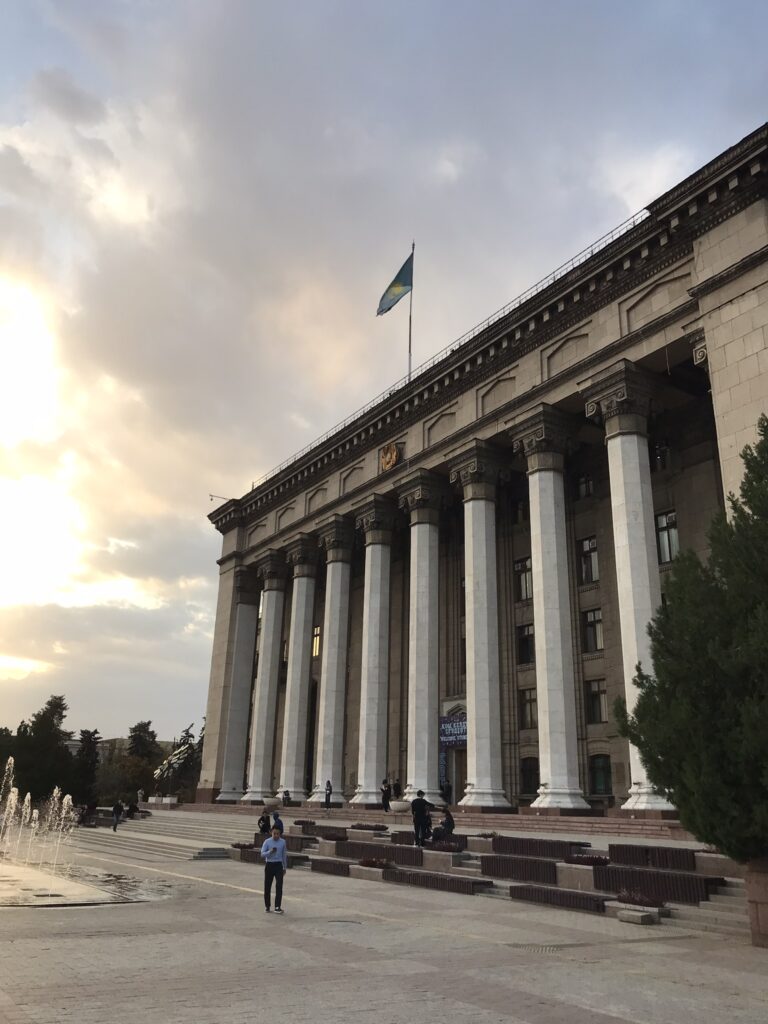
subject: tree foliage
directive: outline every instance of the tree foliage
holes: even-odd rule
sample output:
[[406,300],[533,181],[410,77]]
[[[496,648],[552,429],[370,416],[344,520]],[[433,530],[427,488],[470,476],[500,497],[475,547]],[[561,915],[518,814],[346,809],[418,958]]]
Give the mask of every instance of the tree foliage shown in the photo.
[[73,774],[73,758],[66,744],[73,734],[62,727],[68,708],[65,698],[59,695],[52,695],[40,710],[33,715],[29,722],[21,721],[13,745],[16,783],[21,793],[30,791],[34,800],[45,798],[57,784],[65,792],[69,792],[72,786]]
[[128,752],[131,756],[157,764],[162,758],[162,750],[157,741],[156,731],[151,728],[151,721],[140,721],[129,729]]
[[76,803],[88,804],[96,800],[96,777],[100,759],[99,748],[101,737],[98,730],[80,730],[79,739],[79,746],[74,759],[74,788],[73,797]]
[[640,691],[632,717],[621,700],[616,709],[621,732],[639,749],[652,784],[676,805],[682,823],[696,836],[741,863],[768,856],[768,419],[763,415],[758,423],[759,441],[741,454],[746,468],[738,499],[729,495],[731,517],[717,516],[709,533],[710,555],[704,564],[690,551],[677,557],[667,581],[666,604],[659,608],[650,625],[654,677],[639,667],[635,681]]

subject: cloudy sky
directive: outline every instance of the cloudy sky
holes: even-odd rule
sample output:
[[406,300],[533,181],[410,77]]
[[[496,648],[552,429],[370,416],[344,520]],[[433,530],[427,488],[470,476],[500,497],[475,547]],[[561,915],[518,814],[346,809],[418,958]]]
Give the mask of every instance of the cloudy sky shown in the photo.
[[405,373],[407,313],[404,303],[382,319],[373,316],[380,295],[416,240],[414,360],[425,360],[668,187],[768,119],[767,6],[761,2],[549,0],[389,0],[282,0],[5,0],[0,69],[0,723],[14,727],[54,692],[68,696],[71,728],[98,727],[104,736],[123,735],[134,721],[151,717],[163,739],[202,719],[207,688],[219,538],[207,521],[210,493],[231,497]]

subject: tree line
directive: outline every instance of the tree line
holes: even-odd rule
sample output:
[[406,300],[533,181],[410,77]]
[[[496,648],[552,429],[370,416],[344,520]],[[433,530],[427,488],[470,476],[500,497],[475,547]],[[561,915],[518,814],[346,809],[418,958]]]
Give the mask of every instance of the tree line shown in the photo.
[[43,800],[57,786],[71,795],[76,804],[113,804],[118,798],[127,804],[136,801],[140,789],[147,795],[162,791],[163,795],[176,795],[183,800],[193,800],[200,770],[203,730],[196,739],[191,724],[173,744],[174,749],[184,748],[184,755],[177,759],[173,771],[164,773],[162,781],[156,781],[155,774],[166,758],[166,752],[158,741],[150,720],[140,721],[129,729],[127,744],[104,745],[99,729],[81,729],[73,752],[74,732],[63,728],[69,707],[63,695],[52,695],[38,712],[20,723],[15,734],[8,727],[0,727],[0,774],[9,756],[13,756],[16,785],[22,795],[29,791],[34,801]]

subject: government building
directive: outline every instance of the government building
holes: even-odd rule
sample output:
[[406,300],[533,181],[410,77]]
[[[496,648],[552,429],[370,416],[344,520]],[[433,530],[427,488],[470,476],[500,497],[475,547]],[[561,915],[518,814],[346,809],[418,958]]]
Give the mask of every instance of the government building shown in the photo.
[[650,786],[637,751],[618,735],[611,708],[620,695],[633,707],[635,665],[652,670],[646,626],[664,597],[665,579],[678,550],[706,553],[708,524],[740,485],[742,447],[755,440],[758,416],[768,409],[768,125],[764,125],[653,202],[639,215],[595,244],[244,495],[217,508],[209,517],[223,539],[199,802],[257,803],[287,789],[294,800],[322,801],[330,779],[335,799],[364,807],[379,802],[382,779],[399,780],[407,798],[420,788],[435,801],[449,785],[453,803],[472,810],[528,809],[545,814],[623,810],[642,817],[672,810]]

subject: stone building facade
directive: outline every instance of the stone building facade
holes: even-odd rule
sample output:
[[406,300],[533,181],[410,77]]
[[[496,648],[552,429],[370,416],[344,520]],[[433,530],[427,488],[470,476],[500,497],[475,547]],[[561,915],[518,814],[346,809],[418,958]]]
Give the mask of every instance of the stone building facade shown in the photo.
[[619,694],[633,705],[635,664],[650,665],[646,625],[663,598],[665,576],[680,547],[705,553],[708,524],[741,479],[740,449],[755,439],[758,416],[768,408],[768,125],[764,125],[649,205],[643,216],[606,239],[241,498],[224,503],[210,517],[223,542],[199,801],[257,802],[287,788],[295,799],[322,800],[327,778],[337,798],[364,805],[377,802],[382,778],[400,779],[407,796],[420,787],[434,797],[448,781],[456,803],[481,809],[534,804],[555,812],[616,805],[636,813],[668,807],[649,787],[638,754],[617,734],[611,707]]

